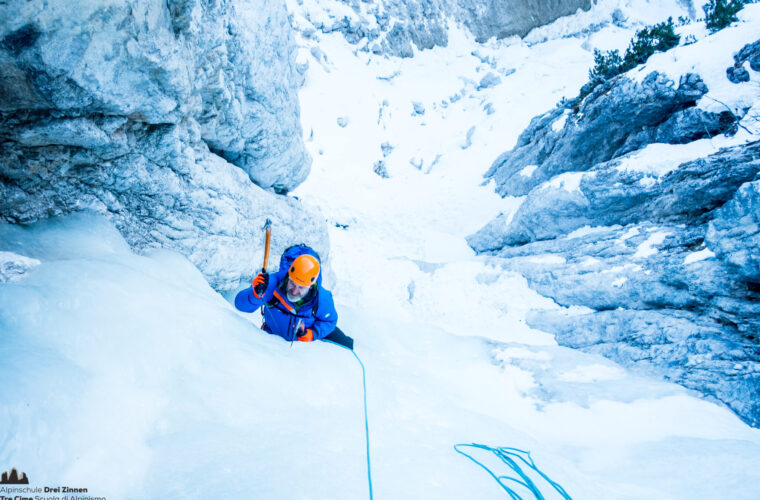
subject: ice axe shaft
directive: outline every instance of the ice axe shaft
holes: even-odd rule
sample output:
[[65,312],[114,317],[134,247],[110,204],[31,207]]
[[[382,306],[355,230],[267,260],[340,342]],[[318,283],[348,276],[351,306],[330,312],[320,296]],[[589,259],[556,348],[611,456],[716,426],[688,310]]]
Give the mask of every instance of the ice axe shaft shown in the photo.
[[262,273],[265,273],[267,269],[268,263],[270,245],[271,237],[271,224],[272,226],[271,220],[267,217],[264,228],[266,232],[265,243],[264,261],[262,268]]

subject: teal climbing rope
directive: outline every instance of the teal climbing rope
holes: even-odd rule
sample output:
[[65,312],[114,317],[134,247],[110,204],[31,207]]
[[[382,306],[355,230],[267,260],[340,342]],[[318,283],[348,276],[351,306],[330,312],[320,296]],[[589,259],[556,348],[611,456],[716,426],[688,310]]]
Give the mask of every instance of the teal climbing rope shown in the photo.
[[[516,483],[531,492],[537,500],[546,500],[538,487],[522,468],[518,462],[521,462],[540,476],[550,485],[566,500],[572,500],[565,490],[557,483],[552,480],[536,466],[529,452],[509,447],[492,448],[485,445],[472,443],[473,444],[460,444],[454,445],[455,451],[463,455],[488,472],[509,495],[512,500],[523,500],[518,492],[509,487],[512,483]],[[518,478],[503,475],[497,476],[492,470],[469,454],[459,449],[461,447],[466,447],[479,449],[487,451],[496,456],[516,474]]]
[[358,361],[362,371],[363,393],[364,412],[365,434],[366,450],[367,474],[369,493],[369,499],[373,500],[373,490],[371,472],[370,455],[369,432],[367,402],[366,375],[364,364],[354,350],[347,348],[347,347],[332,341],[324,339],[326,341],[350,351]]
[[370,500],[373,500],[373,494],[371,473],[370,460],[369,431],[367,405],[366,375],[364,365],[354,350],[351,350],[354,356],[360,364],[362,371],[362,375],[364,398],[363,396],[364,404],[365,428],[366,454],[367,464],[369,495]]

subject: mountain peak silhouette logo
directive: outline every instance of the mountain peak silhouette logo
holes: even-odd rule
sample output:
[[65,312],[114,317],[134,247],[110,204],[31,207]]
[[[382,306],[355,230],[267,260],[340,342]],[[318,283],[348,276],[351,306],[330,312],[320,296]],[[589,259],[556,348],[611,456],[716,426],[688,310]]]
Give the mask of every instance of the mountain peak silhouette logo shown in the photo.
[[26,474],[22,472],[19,478],[19,473],[16,468],[12,468],[10,472],[3,472],[0,480],[0,484],[29,484],[29,480]]

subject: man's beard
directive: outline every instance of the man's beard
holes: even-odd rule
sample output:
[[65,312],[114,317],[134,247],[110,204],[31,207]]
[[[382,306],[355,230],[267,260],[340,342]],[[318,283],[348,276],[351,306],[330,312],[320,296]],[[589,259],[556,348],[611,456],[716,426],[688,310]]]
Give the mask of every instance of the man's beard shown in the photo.
[[289,301],[293,303],[297,302],[297,301],[301,300],[308,295],[309,290],[307,288],[307,290],[303,295],[297,296],[293,296],[286,288],[286,295]]

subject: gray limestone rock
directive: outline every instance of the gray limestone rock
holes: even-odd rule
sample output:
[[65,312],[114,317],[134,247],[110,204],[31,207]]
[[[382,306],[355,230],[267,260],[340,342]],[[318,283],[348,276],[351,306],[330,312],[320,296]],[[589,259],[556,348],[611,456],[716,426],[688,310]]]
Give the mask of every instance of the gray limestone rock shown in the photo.
[[621,158],[596,165],[591,171],[566,173],[551,182],[533,189],[507,225],[499,218],[468,238],[468,243],[478,251],[493,251],[502,247],[555,238],[587,225],[624,225],[644,221],[683,222],[688,223],[703,222],[708,213],[728,201],[742,184],[751,180],[760,172],[760,141],[723,150],[718,153],[683,164],[656,180],[648,172],[621,168]]
[[760,306],[757,302],[758,291],[749,286],[728,266],[705,247],[706,225],[664,224],[642,223],[625,226],[600,227],[584,235],[547,240],[516,247],[507,247],[494,254],[509,260],[501,263],[505,268],[522,273],[533,288],[564,306],[581,305],[597,310],[630,309],[683,309],[700,312],[714,322],[732,326],[734,330],[751,336],[760,331]]
[[734,55],[734,65],[726,69],[727,78],[733,83],[740,83],[750,81],[750,74],[744,66],[745,62],[749,62],[750,68],[754,71],[760,71],[760,40],[753,43],[745,45],[741,50]]
[[478,91],[489,88],[493,87],[501,83],[501,78],[496,74],[492,72],[489,72],[482,78],[476,88]]
[[561,17],[575,13],[580,9],[589,10],[592,0],[543,0],[531,2],[526,1],[498,0],[477,1],[473,0],[362,0],[361,7],[353,0],[341,0],[351,6],[356,16],[335,16],[329,23],[321,19],[310,20],[313,28],[325,33],[340,32],[352,44],[365,43],[364,48],[374,53],[406,57],[413,57],[415,47],[419,50],[448,45],[448,26],[453,23],[463,24],[481,43],[495,37],[524,36],[533,28],[547,24]]
[[733,66],[726,69],[726,75],[729,80],[733,83],[737,84],[750,81],[750,77],[749,73],[743,66],[735,67]]
[[390,177],[387,170],[384,160],[379,160],[374,163],[373,168],[373,172],[382,178],[386,179]]
[[[564,174],[548,186],[534,189],[511,220],[499,216],[469,240],[474,247],[495,249],[503,268],[523,274],[533,289],[565,306],[582,305],[595,311],[581,317],[553,317],[540,313],[531,319],[530,325],[556,334],[560,344],[602,354],[623,364],[660,375],[725,403],[749,424],[760,427],[760,408],[756,396],[760,387],[760,260],[760,180],[760,141],[719,151],[713,155],[683,164],[654,182],[645,182],[645,173],[618,168],[620,159],[600,164],[588,172]],[[574,183],[567,177],[580,176]]]
[[760,71],[760,40],[746,45],[735,55],[735,62],[739,64],[744,64],[745,60],[749,62],[750,68],[754,71]]
[[540,0],[531,2],[527,1],[493,0],[480,1],[466,0],[456,0],[461,13],[457,17],[475,36],[477,41],[484,42],[493,37],[502,38],[516,35],[522,37],[528,34],[533,28],[547,24],[560,17],[573,14],[580,10],[588,10],[591,6],[591,0]]
[[[499,156],[485,175],[495,179],[498,193],[503,196],[527,194],[531,189],[554,176],[567,171],[582,171],[653,142],[683,143],[735,129],[734,121],[723,115],[704,112],[695,108],[687,112],[707,90],[699,75],[689,74],[682,77],[678,86],[658,72],[651,72],[640,84],[622,75],[599,86],[580,103],[572,102],[534,118],[519,138],[514,149]],[[525,167],[536,166],[530,175],[523,175]]]
[[115,7],[105,0],[46,9],[42,0],[6,3],[0,9],[4,21],[0,27],[0,84],[4,97],[0,109],[5,114],[19,115],[28,111],[55,114],[54,118],[123,117],[150,124],[176,123],[191,118],[200,124],[201,138],[211,150],[247,171],[253,180],[262,186],[290,190],[306,178],[310,161],[301,140],[297,91],[302,78],[294,64],[295,47],[283,3],[273,0],[254,5],[243,0],[211,4],[193,0],[174,0],[164,3],[151,0],[132,0]]
[[739,52],[734,55],[735,65],[737,67],[742,65],[748,61],[752,70],[755,71],[760,71],[760,40],[755,41],[755,42],[745,45]]
[[203,143],[192,139],[198,134],[196,123],[193,128],[186,122],[157,126],[128,122],[112,134],[124,148],[117,154],[111,147],[100,150],[67,145],[50,145],[42,147],[23,147],[7,142],[0,143],[0,210],[6,221],[21,224],[72,212],[89,211],[105,215],[112,220],[130,245],[137,250],[160,247],[180,252],[199,268],[214,288],[224,291],[236,287],[240,278],[256,274],[254,258],[263,244],[262,227],[266,218],[274,220],[273,256],[294,242],[307,242],[327,258],[329,246],[326,227],[320,214],[306,212],[295,199],[267,192],[254,185],[243,171],[211,153]]
[[318,214],[306,214],[293,199],[273,195],[263,189],[285,193],[304,181],[311,164],[301,137],[297,91],[304,78],[295,65],[295,46],[284,4],[280,0],[209,2],[197,0],[131,0],[118,4],[101,0],[83,3],[57,3],[54,9],[42,0],[0,3],[0,218],[11,223],[27,223],[47,216],[87,210],[109,215],[135,249],[162,246],[180,251],[196,264],[217,289],[228,289],[239,276],[253,273],[252,252],[262,244],[258,229],[268,216],[283,228],[276,235],[279,246],[303,240],[326,252],[326,229]]
[[642,148],[651,143],[684,144],[706,137],[713,137],[719,134],[734,135],[738,129],[738,124],[732,112],[727,110],[719,113],[708,112],[695,107],[691,107],[675,113],[662,123],[655,127],[642,129],[637,133],[630,135],[624,144],[615,154],[621,155]]
[[757,394],[760,370],[760,290],[739,279],[734,270],[705,247],[706,225],[656,224],[649,222],[624,226],[601,227],[582,235],[536,242],[499,251],[495,264],[524,275],[533,289],[565,306],[582,305],[591,308],[592,312],[578,316],[548,311],[536,311],[529,318],[529,325],[555,334],[559,344],[604,355],[621,363],[677,382],[725,403],[747,422],[758,427],[760,423],[760,408],[752,394]]
[[709,229],[706,236],[706,242],[719,258],[736,266],[740,274],[756,284],[760,284],[760,181],[746,183],[738,189],[730,201],[715,211],[714,216],[709,225]]
[[[658,73],[650,73],[640,84],[622,75],[600,85],[582,101],[569,101],[533,119],[513,150],[499,156],[486,176],[495,178],[500,195],[527,195],[514,215],[500,214],[467,240],[476,251],[494,254],[493,264],[524,275],[532,288],[563,306],[586,306],[591,311],[581,315],[538,310],[529,319],[530,326],[554,333],[560,344],[604,355],[620,363],[671,380],[726,404],[751,426],[760,427],[760,243],[760,141],[744,143],[688,162],[633,152],[653,143],[683,144],[720,133],[733,134],[738,129],[737,118],[731,112],[707,113],[694,105],[708,91],[697,74],[684,75],[677,86]],[[739,68],[754,56],[756,43],[747,46],[735,57]],[[683,151],[699,153],[687,145]]]
[[614,359],[623,365],[651,375],[658,375],[691,389],[697,390],[711,399],[723,402],[751,425],[760,428],[760,401],[756,396],[760,387],[760,350],[757,345],[740,336],[727,334],[726,329],[718,324],[712,324],[687,311],[673,310],[654,311],[648,310],[613,310],[573,316],[557,312],[536,311],[527,318],[530,326],[554,333],[560,344]]

